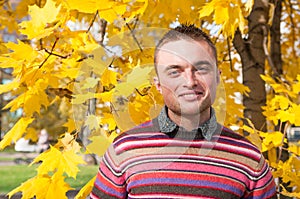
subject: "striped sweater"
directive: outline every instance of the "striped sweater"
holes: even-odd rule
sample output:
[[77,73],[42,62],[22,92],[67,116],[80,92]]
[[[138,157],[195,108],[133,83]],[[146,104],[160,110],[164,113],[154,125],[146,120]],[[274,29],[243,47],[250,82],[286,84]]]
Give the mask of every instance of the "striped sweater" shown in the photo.
[[[245,198],[261,199],[270,198],[276,198],[275,184],[268,166],[262,155],[256,147],[243,137],[228,129],[219,125],[210,140],[205,139],[201,136],[193,135],[192,137],[186,136],[179,136],[181,131],[176,129],[176,136],[166,133],[160,131],[158,118],[156,118],[120,135],[109,148],[101,161],[98,173],[90,198],[163,198],[218,198],[222,199]],[[184,135],[189,135],[188,132],[181,132]]]

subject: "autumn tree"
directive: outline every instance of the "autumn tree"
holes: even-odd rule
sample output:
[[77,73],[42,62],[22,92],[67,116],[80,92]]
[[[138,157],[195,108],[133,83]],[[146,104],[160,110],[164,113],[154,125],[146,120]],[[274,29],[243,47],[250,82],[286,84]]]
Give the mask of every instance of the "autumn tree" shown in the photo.
[[[222,73],[222,83],[219,88],[215,107],[219,122],[242,133],[267,154],[274,176],[281,179],[282,183],[293,188],[293,192],[288,192],[285,186],[278,185],[278,191],[282,195],[300,198],[299,151],[296,145],[291,143],[285,148],[287,127],[293,125],[300,126],[300,116],[299,93],[300,89],[299,60],[299,6],[296,0],[283,1],[251,0],[246,1],[238,0],[189,0],[185,1],[163,0],[123,0],[119,1],[107,0],[92,0],[85,2],[74,0],[21,0],[19,1],[0,1],[1,8],[0,29],[13,33],[18,37],[16,42],[2,40],[0,47],[0,68],[5,69],[12,69],[13,80],[0,86],[0,93],[9,93],[15,98],[3,108],[12,112],[22,109],[22,116],[6,134],[0,145],[1,150],[23,136],[30,138],[36,137],[35,122],[41,120],[43,111],[55,106],[58,114],[66,118],[61,126],[65,130],[58,137],[57,143],[36,158],[32,164],[41,162],[37,170],[37,175],[10,192],[9,196],[21,191],[24,198],[50,198],[55,197],[66,198],[65,193],[72,188],[64,181],[66,176],[76,178],[79,164],[85,164],[81,152],[101,156],[113,139],[121,132],[157,115],[163,103],[162,98],[154,87],[152,81],[154,75],[153,64],[153,53],[155,45],[164,32],[171,26],[175,26],[180,23],[193,23],[211,35],[218,49],[218,64]],[[78,194],[76,198],[84,198],[89,193],[94,180],[93,178]],[[288,157],[283,161],[281,157],[284,152],[288,152]]]

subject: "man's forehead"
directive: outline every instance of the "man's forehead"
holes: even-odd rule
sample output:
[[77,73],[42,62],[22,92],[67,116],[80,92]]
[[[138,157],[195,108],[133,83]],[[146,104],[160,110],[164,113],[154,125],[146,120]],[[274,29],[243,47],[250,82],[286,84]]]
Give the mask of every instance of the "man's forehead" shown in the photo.
[[[158,61],[165,61],[166,56],[168,57],[172,57],[179,60],[184,60],[188,62],[198,62],[200,58],[202,60],[206,60],[212,63],[212,64],[215,63],[215,60],[213,52],[211,48],[205,41],[186,40],[181,40],[171,41],[169,42],[164,44],[159,48],[158,57]],[[163,54],[163,57],[159,56]]]

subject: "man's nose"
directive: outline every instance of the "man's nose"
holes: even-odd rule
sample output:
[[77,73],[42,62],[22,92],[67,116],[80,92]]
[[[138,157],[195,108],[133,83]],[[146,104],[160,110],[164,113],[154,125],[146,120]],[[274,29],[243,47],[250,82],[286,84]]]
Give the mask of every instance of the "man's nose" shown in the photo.
[[196,75],[195,77],[195,72],[192,70],[186,70],[185,73],[185,83],[187,87],[193,87],[197,84]]

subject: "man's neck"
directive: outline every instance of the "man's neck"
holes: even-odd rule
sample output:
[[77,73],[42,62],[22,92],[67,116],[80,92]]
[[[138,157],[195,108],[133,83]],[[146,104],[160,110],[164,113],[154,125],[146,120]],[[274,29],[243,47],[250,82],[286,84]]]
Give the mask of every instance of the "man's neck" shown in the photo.
[[168,115],[171,120],[179,126],[180,126],[190,131],[197,128],[202,124],[209,120],[210,118],[210,108],[209,108],[196,115],[187,115],[177,114],[173,112],[171,112],[168,108]]

